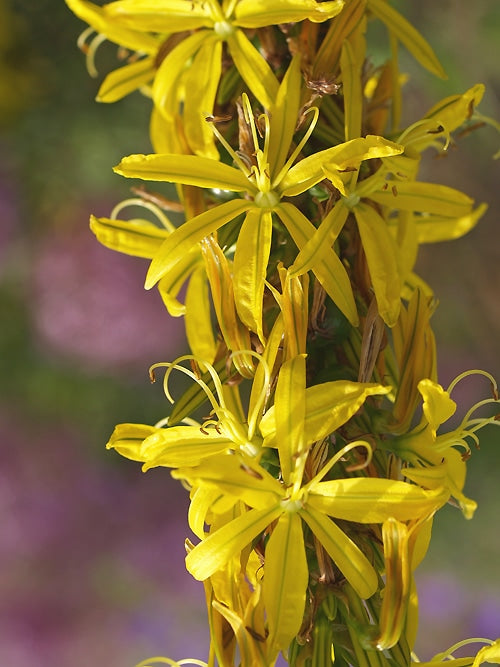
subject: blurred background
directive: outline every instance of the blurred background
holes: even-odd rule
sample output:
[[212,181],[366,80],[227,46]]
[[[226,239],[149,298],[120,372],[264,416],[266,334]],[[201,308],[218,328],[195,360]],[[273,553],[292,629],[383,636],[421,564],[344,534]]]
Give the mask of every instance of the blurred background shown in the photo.
[[[99,246],[88,229],[89,212],[106,217],[115,203],[129,195],[130,184],[110,171],[123,155],[151,151],[147,131],[149,109],[137,93],[114,106],[93,103],[100,82],[90,78],[74,42],[85,26],[69,12],[62,0],[0,0],[0,663],[14,667],[105,664],[109,667],[126,667],[152,655],[206,657],[207,637],[202,587],[183,571],[186,495],[163,469],[142,474],[139,466],[103,449],[116,422],[155,423],[167,409],[161,386],[150,385],[146,371],[152,362],[171,360],[185,350],[182,322],[169,319],[156,293],[142,290],[147,262],[119,255]],[[433,319],[438,342],[441,383],[445,385],[462,370],[484,367],[500,378],[500,248],[498,240],[499,168],[491,158],[497,150],[499,137],[488,127],[463,138],[444,160],[426,160],[424,179],[450,184],[491,206],[478,228],[459,241],[422,248],[418,270],[432,284],[441,304]],[[500,533],[498,525],[500,457],[499,434],[491,428],[470,460],[467,493],[480,504],[473,522],[467,522],[457,511],[447,507],[438,518],[430,553],[418,573],[422,613],[418,650],[423,660],[466,636],[500,636]],[[422,71],[403,52],[403,68],[411,74],[405,117],[410,124],[442,97],[482,82],[488,86],[480,111],[498,118],[500,87],[496,50],[500,28],[500,5],[492,0],[469,3],[400,0],[398,7],[424,31],[451,77],[443,82]],[[488,393],[487,383],[473,380],[458,387],[455,397],[464,410]],[[97,55],[100,72],[109,71],[113,52],[105,48]]]

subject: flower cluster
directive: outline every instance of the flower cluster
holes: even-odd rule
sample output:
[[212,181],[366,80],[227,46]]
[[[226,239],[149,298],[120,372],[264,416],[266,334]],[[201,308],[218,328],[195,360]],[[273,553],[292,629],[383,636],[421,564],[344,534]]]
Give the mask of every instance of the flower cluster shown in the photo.
[[[397,54],[401,42],[425,68],[442,77],[443,69],[426,40],[384,0],[156,0],[119,0],[98,6],[86,0],[66,0],[70,8],[90,26],[79,39],[93,73],[96,48],[106,39],[117,44],[125,64],[106,76],[97,99],[110,103],[137,89],[152,99],[151,138],[155,153],[125,157],[114,170],[125,177],[158,183],[159,192],[137,188],[138,197],[118,205],[109,218],[91,216],[91,227],[100,242],[112,249],[151,260],[145,287],[157,286],[170,316],[184,317],[191,354],[151,367],[151,379],[164,367],[164,390],[174,408],[155,425],[129,423],[116,426],[107,446],[148,468],[167,466],[190,492],[189,526],[197,541],[186,540],[186,569],[205,585],[211,638],[208,664],[272,667],[281,652],[291,665],[365,667],[415,664],[413,652],[418,619],[418,601],[413,573],[428,549],[434,513],[450,501],[471,519],[476,504],[464,494],[466,463],[480,427],[500,423],[496,416],[477,416],[477,409],[499,404],[496,382],[485,372],[493,394],[470,409],[456,428],[442,428],[457,408],[450,395],[458,379],[446,390],[437,383],[435,341],[429,321],[435,306],[431,289],[414,271],[419,244],[460,238],[474,226],[486,209],[452,187],[418,180],[421,155],[428,150],[446,151],[457,129],[472,124],[484,90],[482,84],[440,102],[407,128],[400,128],[402,83]],[[377,69],[370,66],[365,28],[369,20],[381,20],[389,31],[390,60]],[[423,664],[478,665],[500,659],[498,641],[466,659],[451,659],[451,651]],[[174,372],[191,377],[192,387],[175,401],[169,383]],[[140,206],[154,218],[120,218],[127,205]],[[185,221],[176,227],[165,212],[182,209]],[[176,185],[179,202],[169,201],[171,184]]]

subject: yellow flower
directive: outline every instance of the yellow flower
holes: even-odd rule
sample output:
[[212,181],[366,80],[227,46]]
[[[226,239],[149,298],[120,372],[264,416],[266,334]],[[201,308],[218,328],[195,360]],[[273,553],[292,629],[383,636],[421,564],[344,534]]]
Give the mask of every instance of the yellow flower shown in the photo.
[[[483,371],[469,371],[458,376],[445,391],[439,384],[428,379],[421,380],[418,384],[418,389],[423,399],[423,414],[420,424],[408,434],[399,436],[386,445],[413,466],[404,468],[403,475],[426,488],[435,488],[446,486],[457,501],[465,517],[471,519],[477,504],[462,493],[465,482],[466,470],[466,461],[470,455],[469,439],[478,444],[477,431],[488,424],[499,425],[498,416],[475,418],[474,413],[484,405],[499,405],[497,386],[495,381],[490,374]],[[493,390],[493,397],[478,402],[469,409],[457,427],[448,433],[437,433],[437,429],[449,419],[456,411],[456,403],[450,398],[450,393],[459,381],[471,374],[483,375],[490,380]],[[457,447],[464,451],[461,455]]]
[[[459,642],[446,651],[435,656],[428,662],[412,661],[411,667],[442,667],[444,664],[447,667],[480,667],[483,663],[494,664],[500,664],[500,639],[494,641],[483,639],[470,639]],[[470,657],[454,658],[453,653],[459,649],[469,644],[476,643],[488,644],[480,649],[475,656]]]
[[[276,104],[271,109],[271,116],[264,115],[260,118],[264,126],[264,144],[261,148],[253,115],[247,97],[242,100],[255,151],[254,156],[243,157],[233,151],[215,127],[215,132],[236,163],[235,167],[200,156],[184,155],[133,155],[125,158],[114,170],[127,177],[186,184],[246,194],[246,198],[227,201],[187,221],[166,240],[152,261],[146,281],[148,289],[174,268],[182,256],[205,237],[245,213],[235,248],[234,263],[234,288],[239,316],[245,325],[264,339],[262,324],[262,300],[270,250],[274,214],[278,217],[297,246],[302,249],[316,228],[296,206],[282,199],[299,195],[325,178],[324,167],[328,165],[330,175],[341,170],[357,170],[363,160],[401,153],[402,147],[380,137],[371,136],[355,139],[311,155],[294,164],[305,143],[312,132],[318,111],[312,107],[313,121],[293,153],[287,158],[292,141],[299,109],[301,85],[300,60],[295,57],[279,88]],[[331,248],[327,248],[311,268],[331,298],[353,324],[357,324],[357,314],[349,279],[345,267]]]
[[[186,480],[194,488],[213,493],[213,498],[233,498],[233,502],[241,501],[250,508],[209,534],[186,557],[187,568],[196,579],[204,580],[223,568],[228,562],[275,522],[265,553],[264,597],[269,627],[269,641],[276,651],[286,648],[299,629],[304,611],[308,574],[302,522],[307,524],[330,557],[360,597],[367,598],[374,594],[378,585],[378,577],[371,563],[356,544],[331,518],[364,523],[382,523],[389,517],[404,521],[432,514],[449,496],[445,489],[426,491],[415,485],[386,479],[358,477],[323,481],[328,472],[351,449],[362,446],[370,452],[370,446],[363,442],[350,443],[328,461],[314,478],[304,484],[303,479],[305,461],[311,444],[339,428],[358,411],[368,396],[387,393],[388,389],[378,385],[338,381],[305,388],[305,358],[301,354],[281,366],[273,408],[266,412],[260,424],[265,446],[275,446],[278,450],[282,479],[281,483],[241,450],[233,455],[215,455],[191,467],[182,467],[172,473],[174,477]],[[201,526],[206,518],[198,517]]]
[[[246,35],[244,30],[308,19],[317,22],[322,22],[338,14],[344,5],[343,0],[334,0],[320,3],[315,0],[278,0],[268,3],[263,0],[224,0],[221,5],[217,0],[159,0],[153,3],[146,0],[121,0],[110,3],[101,8],[83,0],[67,0],[70,8],[99,32],[112,40],[129,48],[135,40],[122,41],[122,33],[133,33],[139,43],[138,52],[148,54],[145,58],[127,65],[112,73],[104,82],[98,95],[100,101],[113,101],[154,79],[152,87],[152,94],[156,107],[170,122],[174,119],[182,102],[186,136],[193,152],[213,157],[217,156],[211,131],[204,121],[203,114],[212,114],[222,69],[222,49],[225,42],[238,72],[250,90],[265,108],[271,108],[278,90],[278,81],[266,61]],[[155,51],[142,47],[141,34],[147,47],[153,42]]]

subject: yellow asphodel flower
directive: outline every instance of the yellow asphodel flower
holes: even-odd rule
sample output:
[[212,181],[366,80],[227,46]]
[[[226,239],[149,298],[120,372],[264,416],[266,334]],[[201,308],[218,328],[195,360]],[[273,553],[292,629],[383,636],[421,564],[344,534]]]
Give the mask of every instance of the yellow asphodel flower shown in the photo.
[[[428,662],[421,662],[417,660],[412,661],[411,667],[443,667],[444,664],[447,667],[479,667],[484,664],[500,664],[500,638],[495,641],[479,638],[464,640],[459,642],[447,650],[435,656]],[[479,650],[475,656],[467,657],[454,658],[452,653],[470,644],[487,644]]]
[[[489,373],[482,371],[469,371],[458,376],[445,391],[439,384],[428,379],[421,380],[418,384],[418,389],[423,399],[423,415],[420,424],[408,434],[397,437],[385,444],[413,467],[404,468],[403,473],[406,477],[426,488],[438,488],[445,486],[449,489],[451,496],[455,498],[466,518],[471,518],[476,508],[476,503],[464,495],[462,491],[465,483],[466,471],[466,461],[470,454],[470,447],[468,441],[478,442],[476,432],[488,424],[500,425],[497,416],[487,417],[475,417],[474,413],[480,408],[487,405],[499,405],[497,384]],[[456,403],[449,397],[452,390],[461,379],[472,374],[484,375],[492,383],[493,397],[478,402],[469,409],[457,427],[448,433],[437,434],[437,429],[456,412]],[[463,449],[462,455],[456,447]]]
[[[146,289],[151,287],[174,268],[184,254],[205,237],[245,213],[236,245],[234,259],[234,288],[239,316],[246,326],[264,339],[262,324],[262,300],[270,250],[274,214],[278,217],[300,250],[315,232],[315,227],[297,207],[284,199],[299,195],[325,178],[324,167],[328,165],[329,175],[344,170],[357,170],[363,160],[401,153],[402,147],[381,137],[370,136],[349,141],[309,156],[294,164],[303,147],[313,130],[318,111],[312,107],[313,120],[301,141],[288,158],[300,105],[301,79],[299,58],[295,56],[279,88],[276,104],[272,106],[270,115],[260,117],[264,128],[264,147],[260,147],[257,129],[248,98],[244,95],[243,104],[254,147],[254,155],[243,156],[232,149],[214,126],[215,132],[234,160],[236,167],[200,156],[184,155],[134,155],[124,158],[114,171],[127,177],[186,184],[246,194],[246,198],[227,201],[187,221],[166,240],[152,262],[146,280]],[[358,319],[350,282],[344,266],[332,248],[327,248],[311,268],[331,298],[352,323],[356,324]]]
[[[100,33],[121,44],[121,31],[133,32],[157,43],[156,51],[145,50],[146,58],[128,64],[109,75],[104,82],[98,95],[99,101],[113,101],[152,80],[152,95],[157,109],[170,120],[174,118],[182,102],[186,136],[193,152],[213,157],[217,155],[213,142],[213,136],[201,114],[212,114],[222,68],[223,43],[227,44],[229,53],[240,75],[250,90],[265,108],[271,108],[278,90],[278,81],[266,61],[244,32],[245,28],[256,28],[305,20],[322,22],[338,14],[343,8],[344,0],[334,0],[319,3],[314,0],[281,0],[268,3],[263,0],[189,0],[121,0],[110,3],[101,8],[83,0],[67,0],[71,9]],[[123,44],[129,48],[130,41]]]
[[[268,622],[270,653],[287,648],[302,623],[308,582],[308,571],[303,532],[303,522],[307,525],[346,579],[361,598],[367,598],[374,594],[378,585],[378,577],[372,564],[351,538],[330,518],[363,523],[382,523],[389,517],[404,521],[430,515],[448,499],[447,489],[426,491],[416,485],[394,480],[360,477],[322,481],[330,470],[349,450],[361,446],[371,453],[369,444],[356,441],[344,447],[306,484],[303,479],[305,462],[311,445],[342,426],[359,410],[368,396],[385,394],[389,389],[379,385],[339,381],[305,388],[305,358],[300,355],[284,363],[281,368],[273,407],[266,412],[260,424],[265,446],[277,447],[282,477],[280,481],[271,476],[264,467],[243,452],[212,456],[191,467],[183,467],[173,471],[172,476],[185,480],[197,490],[213,491],[212,499],[233,498],[233,502],[242,501],[249,509],[213,531],[186,556],[186,566],[195,578],[204,580],[218,572],[262,533],[273,526],[265,551],[264,598]],[[198,522],[202,527],[205,516],[198,516]]]

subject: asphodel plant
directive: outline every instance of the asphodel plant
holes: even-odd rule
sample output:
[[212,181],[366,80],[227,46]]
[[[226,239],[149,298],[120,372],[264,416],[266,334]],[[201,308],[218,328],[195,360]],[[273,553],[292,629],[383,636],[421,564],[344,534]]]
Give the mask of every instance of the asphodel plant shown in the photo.
[[[152,154],[126,156],[114,170],[127,178],[146,181],[133,198],[119,204],[108,218],[91,217],[91,227],[100,243],[119,252],[150,259],[145,288],[157,287],[170,316],[184,318],[190,354],[151,367],[151,379],[164,372],[164,392],[172,407],[155,425],[127,423],[117,425],[107,446],[148,468],[163,466],[190,491],[186,568],[205,587],[210,633],[207,662],[158,658],[145,664],[271,667],[281,655],[295,667],[403,667],[412,665],[468,667],[500,662],[500,641],[488,641],[471,657],[452,657],[463,642],[422,664],[413,652],[418,622],[418,597],[413,574],[428,549],[434,514],[449,502],[469,520],[477,506],[464,492],[467,461],[482,426],[499,423],[496,381],[485,371],[466,371],[445,389],[438,383],[435,342],[430,320],[436,305],[431,287],[413,271],[420,244],[457,239],[474,227],[486,208],[452,187],[418,180],[422,153],[444,153],[460,132],[485,120],[476,110],[485,90],[481,84],[442,100],[406,127],[401,127],[405,75],[399,71],[398,52],[402,47],[435,76],[446,77],[433,49],[411,24],[385,0],[120,0],[99,6],[85,0],[65,0],[74,13],[89,25],[79,40],[91,74],[96,75],[95,53],[105,39],[118,45],[119,64],[103,80],[96,99],[112,103],[139,89],[151,109]],[[452,389],[473,372],[485,377],[485,399],[465,410],[458,426],[446,425],[456,410]],[[370,21],[380,21],[386,28],[388,61],[374,65],[365,31]],[[193,381],[187,392],[173,399],[171,376],[182,373]],[[167,216],[180,209],[185,220],[176,226]],[[136,218],[124,213],[133,205]]]

